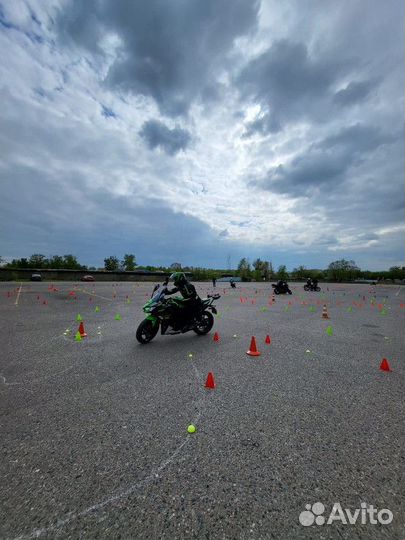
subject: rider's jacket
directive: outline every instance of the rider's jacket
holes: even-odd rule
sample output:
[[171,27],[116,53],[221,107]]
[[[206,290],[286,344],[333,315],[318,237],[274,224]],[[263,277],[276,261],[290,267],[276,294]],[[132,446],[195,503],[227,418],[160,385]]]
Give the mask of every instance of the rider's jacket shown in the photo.
[[168,295],[174,294],[178,292],[180,292],[184,299],[197,299],[198,297],[195,287],[191,284],[192,283],[187,282],[177,287],[176,287],[170,290],[168,289],[166,293]]

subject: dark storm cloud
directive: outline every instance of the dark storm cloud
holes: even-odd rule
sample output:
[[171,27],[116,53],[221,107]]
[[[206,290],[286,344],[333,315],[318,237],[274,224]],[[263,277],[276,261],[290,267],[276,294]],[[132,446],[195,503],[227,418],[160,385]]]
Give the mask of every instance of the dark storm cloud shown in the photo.
[[110,33],[117,35],[121,41],[119,53],[109,70],[106,82],[110,87],[154,98],[162,113],[172,116],[186,114],[192,102],[202,95],[214,98],[218,87],[214,83],[224,61],[236,38],[246,34],[255,28],[259,9],[259,1],[232,0],[171,0],[139,0],[135,2],[131,0],[100,0],[96,3],[73,0],[63,7],[58,18],[58,28],[62,39],[71,40],[92,52],[101,52],[98,43],[101,38]]
[[265,135],[269,133],[276,133],[281,130],[281,126],[279,121],[274,116],[266,113],[263,117],[258,118],[253,121],[246,124],[246,129],[242,136],[244,138],[248,138],[255,134]]
[[[235,81],[243,99],[247,99],[253,102],[260,103],[265,110],[269,111],[270,119],[266,117],[266,125],[259,122],[257,127],[260,132],[265,127],[271,131],[288,121],[298,119],[311,112],[315,115],[321,113],[325,105],[321,100],[330,100],[331,88],[339,78],[343,74],[354,64],[354,60],[349,58],[312,58],[309,54],[305,44],[282,39],[274,42],[264,53],[250,61],[242,70]],[[317,113],[314,107],[316,102]]]
[[379,82],[375,79],[367,81],[353,81],[348,84],[345,89],[340,90],[334,94],[333,99],[334,103],[344,106],[351,105],[364,99],[374,90],[375,90]]
[[330,190],[340,189],[347,176],[350,167],[360,164],[366,159],[369,153],[382,146],[390,144],[401,139],[401,134],[394,135],[383,133],[378,127],[357,124],[343,129],[336,134],[328,136],[320,142],[312,145],[302,154],[297,156],[288,163],[279,165],[270,169],[264,177],[252,180],[252,184],[267,190],[287,194],[295,197],[306,195],[316,188],[325,187]]
[[104,105],[102,105],[102,115],[107,118],[116,118],[117,116],[112,109]]
[[154,149],[158,147],[162,148],[168,155],[174,155],[181,150],[185,150],[191,141],[191,134],[186,130],[176,127],[172,129],[168,128],[165,124],[157,120],[149,120],[143,124],[142,128],[139,133],[142,138],[147,142],[149,148]]
[[[80,175],[72,178],[68,172],[58,172],[57,178],[48,172],[39,171],[34,168],[22,165],[13,167],[13,177],[7,175],[2,183],[2,196],[0,200],[1,255],[9,257],[28,256],[33,253],[42,253],[46,255],[72,253],[76,255],[82,263],[100,266],[104,257],[115,253],[118,257],[127,252],[134,252],[140,264],[168,264],[178,260],[185,265],[199,260],[201,265],[206,257],[218,258],[218,250],[226,249],[221,238],[205,223],[197,218],[175,211],[159,200],[143,200],[139,202],[136,197],[116,196],[105,190],[94,190],[87,186]],[[23,246],[15,243],[14,238],[24,238]],[[15,204],[15,192],[19,193],[18,205]],[[79,216],[86,216],[83,221]]]

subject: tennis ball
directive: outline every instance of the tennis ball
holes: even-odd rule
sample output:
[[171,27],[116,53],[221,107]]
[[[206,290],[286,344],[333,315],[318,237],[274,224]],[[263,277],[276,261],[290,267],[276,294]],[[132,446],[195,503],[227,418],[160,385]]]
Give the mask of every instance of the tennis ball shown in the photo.
[[195,426],[191,424],[192,425],[189,425],[187,429],[188,433],[194,433],[196,431],[196,427]]

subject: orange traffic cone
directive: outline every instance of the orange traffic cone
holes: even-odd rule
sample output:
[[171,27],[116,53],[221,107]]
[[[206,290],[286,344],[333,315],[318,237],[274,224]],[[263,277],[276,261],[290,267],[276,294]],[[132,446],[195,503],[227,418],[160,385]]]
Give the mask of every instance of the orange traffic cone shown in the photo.
[[205,388],[207,388],[214,389],[216,385],[215,384],[214,377],[212,372],[209,372],[205,383]]
[[218,333],[219,332],[215,332],[213,339],[214,342],[218,342],[220,341],[220,337]]
[[84,325],[83,322],[80,322],[79,329],[80,330],[78,330],[82,338],[85,337],[87,337],[87,334],[84,329]]
[[257,350],[256,341],[254,336],[252,336],[251,341],[250,347],[246,354],[250,355],[251,356],[260,356],[261,353]]
[[271,343],[271,339],[269,335],[266,335],[265,342],[266,344],[270,344]]
[[322,314],[322,318],[324,319],[328,319],[330,318],[328,314],[326,304],[324,304]]
[[383,371],[387,371],[389,372],[393,370],[390,367],[388,360],[385,358],[384,357],[380,365],[379,369]]

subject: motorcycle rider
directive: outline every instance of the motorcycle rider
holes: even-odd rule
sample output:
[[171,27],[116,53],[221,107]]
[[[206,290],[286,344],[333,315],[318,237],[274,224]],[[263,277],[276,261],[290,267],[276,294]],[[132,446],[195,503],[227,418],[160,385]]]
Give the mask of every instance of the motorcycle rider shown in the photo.
[[192,317],[193,313],[201,304],[201,300],[198,295],[195,288],[187,279],[184,273],[180,272],[175,272],[170,277],[168,282],[172,281],[174,285],[173,289],[166,288],[166,295],[171,295],[179,292],[183,297],[181,312],[180,314],[183,324]]
[[318,279],[314,278],[312,281],[312,287],[314,291],[316,291],[318,286]]
[[309,276],[307,279],[306,285],[311,289],[312,285],[312,280]]

